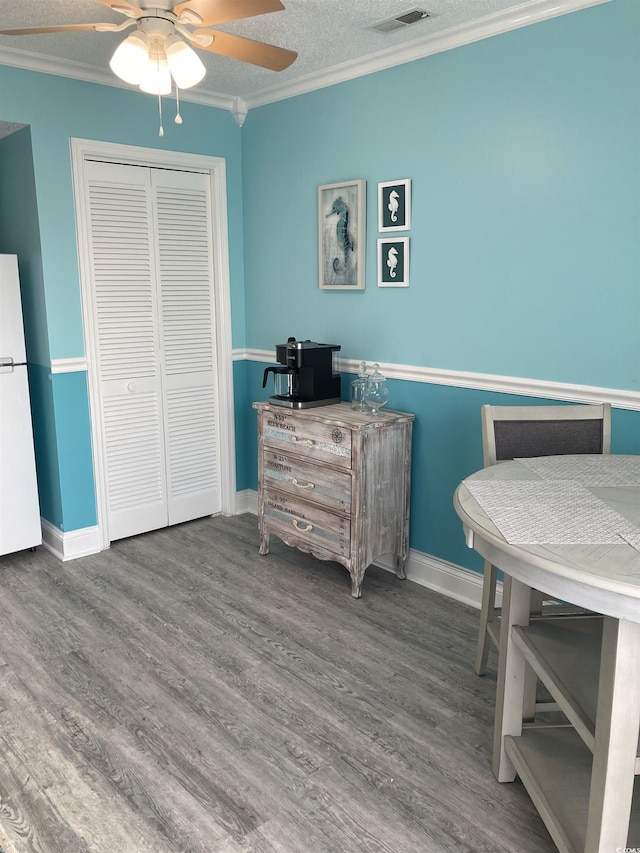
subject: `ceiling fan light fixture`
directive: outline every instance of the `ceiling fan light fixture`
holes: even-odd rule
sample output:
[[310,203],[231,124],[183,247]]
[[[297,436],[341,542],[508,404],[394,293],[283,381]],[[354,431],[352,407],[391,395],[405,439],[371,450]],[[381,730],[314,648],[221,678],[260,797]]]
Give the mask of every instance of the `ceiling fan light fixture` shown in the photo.
[[155,95],[167,95],[171,93],[172,86],[171,75],[166,58],[155,58],[149,57],[142,79],[139,84],[139,88],[144,92]]
[[112,71],[125,82],[135,85],[140,83],[149,64],[149,52],[150,42],[147,36],[141,31],[136,31],[128,36],[116,49],[109,63]]
[[170,35],[167,39],[165,45],[165,51],[170,72],[177,86],[183,90],[194,86],[204,78],[206,71],[205,66],[192,48],[176,35]]

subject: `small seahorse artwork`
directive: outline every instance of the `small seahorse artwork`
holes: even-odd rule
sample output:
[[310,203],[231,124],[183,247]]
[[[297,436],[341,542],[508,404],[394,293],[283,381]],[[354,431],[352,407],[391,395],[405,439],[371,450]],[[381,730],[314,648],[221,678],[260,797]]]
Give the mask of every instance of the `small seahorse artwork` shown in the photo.
[[389,269],[389,275],[392,279],[396,277],[396,269],[398,262],[398,252],[396,248],[392,246],[388,251],[387,256],[386,264]]
[[395,190],[392,190],[389,195],[388,209],[390,212],[390,218],[393,223],[397,222],[398,218],[399,199],[400,197],[399,193]]
[[354,251],[355,246],[353,236],[350,230],[350,212],[348,204],[344,201],[342,197],[338,196],[333,203],[330,212],[326,215],[326,219],[336,214],[338,218],[336,225],[336,234],[338,249],[342,253],[342,257],[334,257],[332,264],[334,272],[338,273],[346,270],[350,264],[351,260],[350,254]]
[[409,231],[411,226],[411,179],[392,181],[378,183],[378,231]]

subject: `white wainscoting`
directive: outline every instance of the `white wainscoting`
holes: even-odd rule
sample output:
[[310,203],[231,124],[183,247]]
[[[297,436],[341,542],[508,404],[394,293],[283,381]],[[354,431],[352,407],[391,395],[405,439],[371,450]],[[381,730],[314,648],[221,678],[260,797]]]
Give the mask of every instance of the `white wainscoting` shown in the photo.
[[[522,396],[582,403],[609,403],[615,408],[640,411],[640,393],[625,390],[523,378],[400,364],[380,362],[380,368],[387,378],[511,394]],[[275,364],[274,351],[244,348],[233,350],[233,361],[252,361],[268,364]],[[87,370],[87,358],[57,359],[51,361],[51,372],[55,374]],[[336,358],[336,366],[340,371],[357,374],[361,359]],[[367,363],[374,363],[371,358]]]
[[[379,362],[381,370],[387,378],[511,394],[522,396],[582,403],[609,403],[615,408],[640,411],[640,393],[624,390],[523,378],[400,364]],[[244,349],[233,349],[233,361],[247,360],[275,365],[274,350]],[[362,359],[346,359],[336,358],[336,367],[339,371],[357,374]],[[372,359],[367,359],[368,364],[374,363]]]

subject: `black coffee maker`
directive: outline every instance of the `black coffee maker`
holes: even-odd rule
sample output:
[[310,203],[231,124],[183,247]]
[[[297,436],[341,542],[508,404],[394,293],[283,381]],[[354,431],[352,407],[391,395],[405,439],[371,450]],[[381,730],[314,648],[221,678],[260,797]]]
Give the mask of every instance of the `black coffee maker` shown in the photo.
[[276,360],[282,367],[268,367],[264,372],[262,388],[266,387],[268,377],[270,373],[274,373],[275,394],[269,398],[272,403],[291,408],[301,409],[333,404],[340,402],[340,375],[333,372],[333,353],[340,350],[341,346],[313,342],[308,340],[298,342],[294,337],[290,337],[286,344],[276,345]]

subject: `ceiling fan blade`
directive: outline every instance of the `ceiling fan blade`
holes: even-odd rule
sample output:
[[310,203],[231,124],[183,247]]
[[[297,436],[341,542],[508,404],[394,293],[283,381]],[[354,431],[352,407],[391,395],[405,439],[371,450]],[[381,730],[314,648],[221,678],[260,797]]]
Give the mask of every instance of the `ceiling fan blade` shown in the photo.
[[133,5],[125,0],[95,0],[98,2],[112,10],[133,18],[137,18],[144,14],[143,10]]
[[201,20],[192,22],[200,26],[207,26],[284,10],[284,6],[280,0],[187,0],[183,2],[177,2],[174,8],[174,14],[178,17],[185,13],[194,12]]
[[107,23],[94,23],[90,24],[75,24],[43,27],[25,28],[20,29],[0,30],[0,35],[27,35],[60,32],[66,32],[93,31],[105,32],[116,31],[120,29],[119,25]]
[[194,42],[194,46],[207,51],[277,71],[283,70],[293,63],[298,56],[296,52],[231,34],[210,30],[196,30],[194,36],[205,34],[214,36],[213,43],[204,47]]

